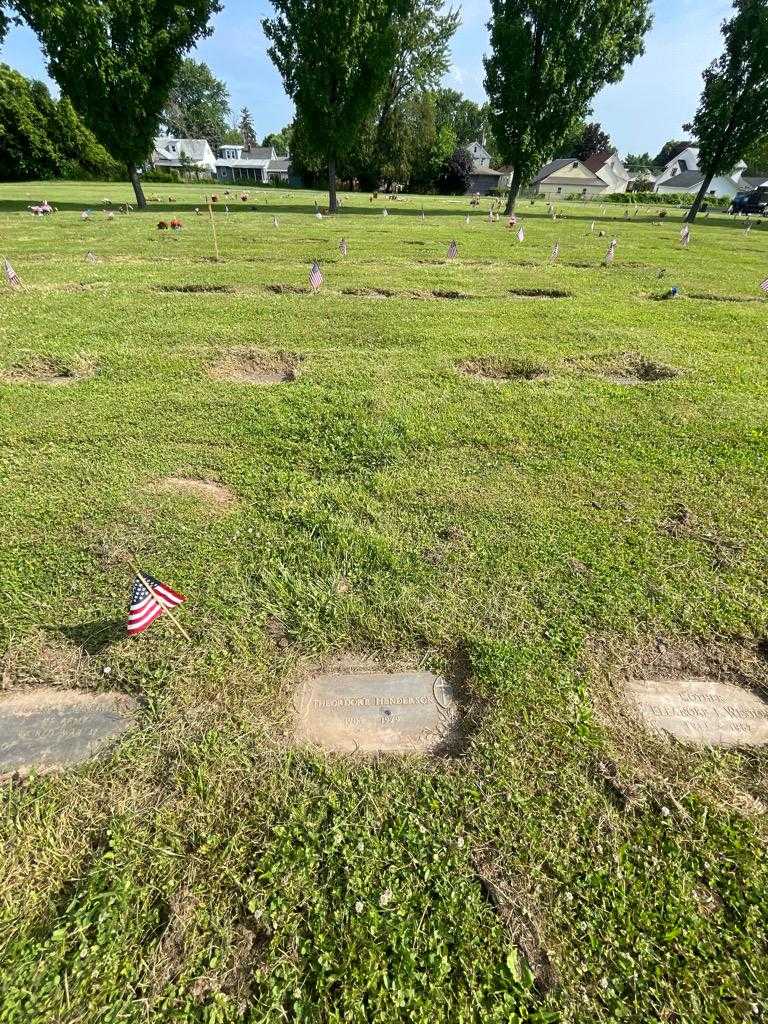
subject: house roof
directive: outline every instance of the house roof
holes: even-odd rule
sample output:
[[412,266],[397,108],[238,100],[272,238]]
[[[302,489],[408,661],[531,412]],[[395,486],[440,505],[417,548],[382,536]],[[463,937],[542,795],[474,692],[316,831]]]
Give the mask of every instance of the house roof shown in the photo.
[[182,154],[195,163],[211,159],[212,153],[206,139],[191,139],[171,137],[157,137],[154,141],[156,156],[161,160],[179,163]]
[[670,188],[674,191],[679,190],[685,190],[701,183],[704,177],[704,173],[700,171],[689,171],[678,173],[658,182],[657,187],[666,187]]
[[233,159],[235,158],[222,159],[218,158],[216,162],[217,167],[242,168],[267,168],[270,163],[269,159]]
[[268,162],[268,170],[272,171],[279,170],[290,170],[291,162],[290,157],[279,157]]
[[243,158],[250,160],[267,160],[274,159],[276,154],[275,153],[273,147],[255,147],[247,147],[243,148]]
[[768,175],[762,176],[742,176],[739,180],[738,184],[743,184],[751,188],[757,188],[764,185],[768,185]]
[[482,165],[478,163],[474,163],[470,174],[475,175],[501,177],[503,172]]
[[[584,166],[581,161],[571,157],[557,159],[544,166],[533,180],[532,184],[541,183],[558,172],[575,165]],[[558,176],[556,182],[564,184],[578,184],[584,187],[605,187],[605,183],[591,171],[588,177]]]
[[616,154],[616,149],[599,152],[582,161],[585,167],[594,173],[598,171],[607,163],[610,158]]

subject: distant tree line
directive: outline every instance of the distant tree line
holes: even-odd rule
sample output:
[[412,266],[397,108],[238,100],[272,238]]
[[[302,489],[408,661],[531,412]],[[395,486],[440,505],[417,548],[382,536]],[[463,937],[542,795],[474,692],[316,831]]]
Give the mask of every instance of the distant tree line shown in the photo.
[[[475,139],[485,143],[494,164],[512,168],[507,210],[513,210],[520,189],[546,160],[562,152],[585,160],[611,143],[598,124],[586,121],[593,98],[604,85],[620,80],[628,63],[643,52],[644,37],[651,23],[650,0],[491,0],[488,55],[484,60],[487,104],[478,105],[439,85],[449,65],[449,44],[459,22],[458,10],[444,8],[441,0],[325,0],[321,5],[299,0],[271,0],[273,15],[262,22],[271,58],[296,109],[294,124],[263,140],[280,151],[290,148],[296,167],[310,180],[328,183],[330,210],[336,209],[336,183],[354,178],[365,187],[397,183],[413,189],[457,189],[467,178],[467,158],[460,147]],[[208,138],[214,146],[235,137],[253,145],[257,129],[246,107],[232,127],[227,90],[205,66],[186,58],[197,42],[211,33],[211,19],[222,7],[218,0],[0,0],[0,40],[13,19],[24,21],[38,34],[50,74],[66,99],[56,116],[66,120],[69,102],[102,148],[127,169],[140,207],[146,205],[138,174],[162,125],[175,134]],[[734,0],[733,16],[723,24],[724,52],[704,73],[704,92],[690,130],[698,141],[705,182],[689,216],[693,219],[714,175],[730,170],[743,153],[755,167],[765,163],[768,114],[768,0]],[[20,101],[6,97],[1,129],[9,139],[21,105],[31,102],[37,117],[28,134],[34,159],[17,148],[7,162],[19,166],[89,166],[65,146],[44,97],[34,83],[25,83]],[[40,139],[45,120],[61,154],[56,159]],[[651,163],[665,164],[682,141],[672,140]],[[647,154],[629,154],[630,164],[642,170]],[[72,134],[86,145],[77,120]]]

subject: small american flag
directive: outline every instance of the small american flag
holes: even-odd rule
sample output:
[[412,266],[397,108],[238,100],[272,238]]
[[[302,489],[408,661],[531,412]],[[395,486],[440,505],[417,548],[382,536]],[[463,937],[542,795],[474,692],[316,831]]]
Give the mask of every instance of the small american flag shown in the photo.
[[342,256],[346,257],[348,254],[348,245],[346,239],[342,238],[339,244],[339,251]]
[[273,216],[273,227],[278,229],[279,225],[278,218],[275,216]]
[[615,256],[617,244],[617,239],[613,238],[610,244],[604,260],[605,265],[607,266],[613,263]]
[[324,278],[319,265],[317,261],[315,260],[312,265],[309,276],[309,282],[313,292],[318,291],[324,282]]
[[494,223],[494,218],[493,211],[492,208],[489,212],[488,218],[490,223]]
[[8,260],[6,258],[3,263],[5,276],[10,287],[15,288],[21,287],[21,282],[18,276]]
[[468,225],[470,224],[470,217],[468,214],[465,219],[465,224]]
[[517,233],[517,237],[519,242],[524,242],[525,238],[525,233],[524,228],[521,224]]
[[383,216],[386,217],[389,215],[388,212],[389,211],[385,208],[382,212],[383,212]]
[[128,636],[134,636],[146,630],[152,622],[167,610],[181,604],[187,600],[185,596],[171,589],[147,573],[141,573],[141,576],[137,575],[133,581],[127,627]]
[[556,241],[553,246],[550,258],[552,262],[556,261],[559,257],[560,250],[559,241]]
[[760,286],[762,290],[768,294],[768,278],[766,278],[766,279],[762,281]]
[[683,247],[688,247],[690,240],[690,227],[686,224],[681,231],[680,235],[680,239]]
[[591,223],[590,229],[590,233],[594,233],[595,227],[595,223],[593,220]]
[[752,227],[752,223],[748,223],[747,228],[746,226],[745,234],[747,234],[751,231]]
[[448,247],[447,256],[448,259],[456,259],[458,255],[458,247],[456,241],[452,240]]
[[423,208],[422,207],[421,214],[421,220],[424,221],[425,219],[425,212]]
[[96,264],[99,262],[99,259],[94,252],[90,251],[87,254],[86,258],[89,263]]

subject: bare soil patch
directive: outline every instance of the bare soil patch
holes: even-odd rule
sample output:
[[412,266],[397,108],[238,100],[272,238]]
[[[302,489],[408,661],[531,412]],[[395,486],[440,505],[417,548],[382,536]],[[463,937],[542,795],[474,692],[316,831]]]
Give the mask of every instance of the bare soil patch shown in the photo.
[[395,297],[398,292],[388,289],[372,287],[352,288],[343,288],[341,293],[345,295],[374,298],[386,298]]
[[734,295],[727,295],[710,293],[688,292],[688,298],[705,301],[710,301],[732,303],[765,303],[766,300],[758,296]]
[[180,476],[169,476],[158,481],[156,486],[159,490],[176,493],[198,499],[209,505],[213,511],[223,512],[234,506],[236,499],[235,493],[227,486],[212,480]]
[[297,379],[302,357],[294,353],[282,352],[266,352],[248,349],[235,349],[223,354],[219,360],[210,367],[209,374],[215,380],[253,384],[273,384],[293,381]]
[[548,376],[549,372],[546,367],[528,360],[505,360],[494,357],[479,357],[473,359],[463,360],[457,364],[457,368],[460,373],[479,379],[503,381],[512,380],[524,380],[528,381],[539,380]]
[[220,284],[171,284],[156,286],[156,290],[167,293],[225,293],[233,290],[231,286]]
[[473,298],[474,296],[454,290],[434,290],[430,293],[432,297],[437,299],[454,300],[464,300]]
[[15,384],[43,384],[51,386],[67,386],[95,376],[95,364],[90,357],[78,357],[70,362],[58,358],[35,355],[29,355],[0,373],[0,381]]
[[506,879],[500,867],[487,851],[480,851],[473,858],[476,874],[486,899],[498,914],[517,948],[525,959],[534,977],[537,990],[542,996],[558,985],[558,976],[545,945],[539,915],[521,880]]
[[310,289],[307,287],[288,284],[276,283],[264,285],[266,290],[274,294],[298,294],[305,295],[310,293]]
[[680,376],[681,371],[671,366],[651,360],[641,354],[624,352],[575,358],[569,361],[585,373],[597,375],[610,382],[627,385],[636,385],[666,381]]
[[535,288],[515,288],[509,290],[509,294],[518,298],[541,299],[556,299],[573,298],[572,293],[564,290]]

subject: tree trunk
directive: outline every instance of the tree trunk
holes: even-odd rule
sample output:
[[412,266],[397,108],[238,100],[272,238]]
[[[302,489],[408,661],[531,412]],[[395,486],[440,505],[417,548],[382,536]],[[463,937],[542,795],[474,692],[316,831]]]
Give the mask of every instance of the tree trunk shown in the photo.
[[505,215],[510,215],[514,210],[521,186],[521,178],[516,167],[512,173],[512,177],[510,183],[505,211]]
[[135,192],[137,207],[142,210],[147,208],[147,204],[146,200],[136,166],[130,163],[128,168],[131,183]]
[[709,187],[714,176],[715,175],[711,173],[705,176],[700,189],[686,217],[686,223],[693,223],[707,194]]
[[336,175],[336,164],[335,157],[330,157],[328,166],[329,188],[329,213],[333,214],[337,213]]

